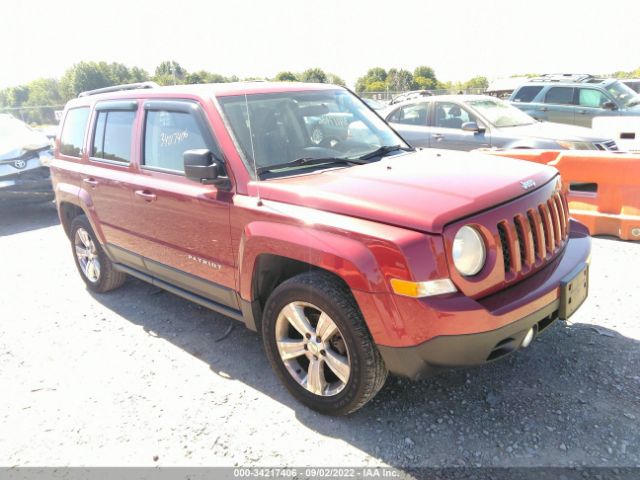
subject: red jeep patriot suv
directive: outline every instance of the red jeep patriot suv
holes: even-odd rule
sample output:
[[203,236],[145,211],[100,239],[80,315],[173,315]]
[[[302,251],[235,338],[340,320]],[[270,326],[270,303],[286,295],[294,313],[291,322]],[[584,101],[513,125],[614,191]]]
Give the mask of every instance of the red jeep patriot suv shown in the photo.
[[91,291],[106,292],[122,285],[129,274],[238,320],[261,334],[268,359],[281,381],[298,400],[324,413],[345,414],[360,408],[381,389],[389,372],[416,379],[441,368],[477,365],[497,359],[531,343],[533,338],[556,319],[570,316],[587,297],[590,238],[585,227],[570,218],[558,171],[535,163],[469,153],[434,150],[415,151],[361,100],[344,88],[319,84],[257,82],[166,87],[138,84],[86,92],[68,103],[51,168],[59,214],[81,276]]

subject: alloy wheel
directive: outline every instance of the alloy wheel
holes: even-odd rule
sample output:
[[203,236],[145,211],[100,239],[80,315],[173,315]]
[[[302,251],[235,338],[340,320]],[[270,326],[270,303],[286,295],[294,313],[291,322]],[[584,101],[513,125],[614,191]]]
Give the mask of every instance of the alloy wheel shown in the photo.
[[74,241],[75,251],[80,267],[83,273],[88,280],[93,283],[97,283],[100,278],[100,263],[97,248],[89,233],[82,227],[76,230]]
[[335,395],[341,392],[349,380],[351,369],[350,355],[342,334],[332,319],[318,307],[305,302],[296,301],[288,304],[281,310],[276,321],[275,331],[277,348],[281,359],[290,375],[304,388],[313,394],[325,397]]

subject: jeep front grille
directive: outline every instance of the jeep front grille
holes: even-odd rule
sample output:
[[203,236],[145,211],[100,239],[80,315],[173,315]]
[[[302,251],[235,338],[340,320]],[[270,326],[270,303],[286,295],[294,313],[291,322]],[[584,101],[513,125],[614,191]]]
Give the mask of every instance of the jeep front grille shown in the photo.
[[565,198],[561,193],[555,192],[546,202],[540,203],[537,207],[515,215],[512,219],[501,221],[497,226],[500,240],[505,272],[517,274],[530,269],[535,265],[543,263],[549,258],[555,255],[564,245],[567,239],[569,231],[569,215]]

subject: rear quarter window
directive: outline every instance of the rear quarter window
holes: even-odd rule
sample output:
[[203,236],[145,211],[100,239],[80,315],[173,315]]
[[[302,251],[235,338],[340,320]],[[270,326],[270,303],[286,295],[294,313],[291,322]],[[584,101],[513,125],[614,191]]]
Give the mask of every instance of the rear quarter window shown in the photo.
[[81,107],[68,110],[63,126],[60,139],[60,153],[66,155],[76,157],[81,157],[83,153],[84,138],[89,115],[89,107]]
[[574,90],[572,87],[552,87],[547,91],[545,98],[545,103],[551,104],[562,105],[568,105],[573,104],[573,100]]
[[523,102],[525,103],[532,102],[537,95],[542,90],[543,86],[522,86],[515,94],[513,100],[515,102]]

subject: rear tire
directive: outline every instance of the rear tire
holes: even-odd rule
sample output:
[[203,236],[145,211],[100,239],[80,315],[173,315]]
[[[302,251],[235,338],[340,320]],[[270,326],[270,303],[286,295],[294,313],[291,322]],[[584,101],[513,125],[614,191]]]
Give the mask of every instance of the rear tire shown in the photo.
[[386,381],[387,371],[381,356],[372,340],[360,311],[351,293],[336,277],[326,272],[315,271],[298,275],[284,282],[273,291],[266,304],[262,324],[262,336],[268,359],[279,378],[292,395],[309,407],[324,414],[345,415],[358,410],[374,397]]
[[85,215],[79,215],[72,220],[70,232],[71,234],[71,246],[75,262],[81,277],[90,290],[97,293],[104,293],[119,287],[126,281],[126,274],[116,270],[97,239],[88,219]]

